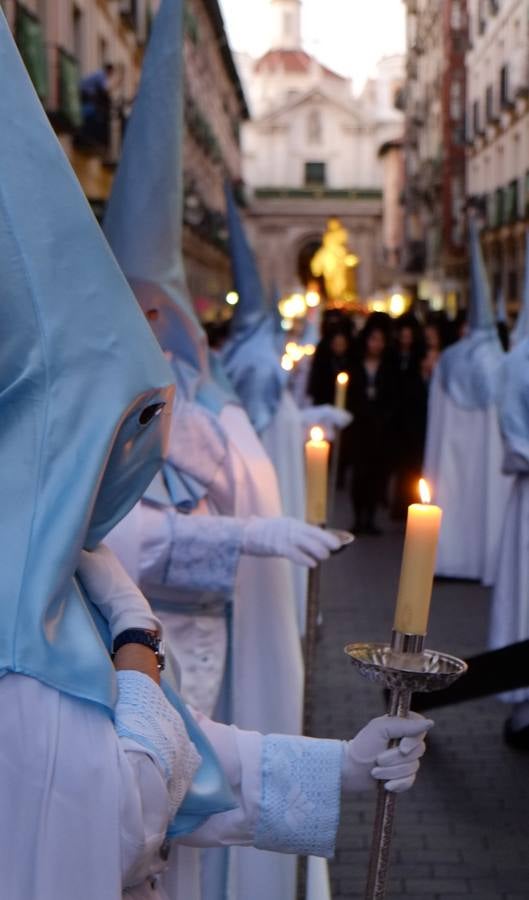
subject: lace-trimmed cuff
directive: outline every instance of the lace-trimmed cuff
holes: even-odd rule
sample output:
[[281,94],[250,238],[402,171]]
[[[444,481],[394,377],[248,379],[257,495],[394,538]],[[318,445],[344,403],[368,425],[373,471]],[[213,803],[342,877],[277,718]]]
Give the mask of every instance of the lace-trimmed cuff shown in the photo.
[[262,782],[261,811],[256,831],[256,847],[267,850],[329,857],[333,855],[339,819],[342,750],[340,741],[324,740],[278,735],[264,737],[262,760]]
[[132,740],[143,748],[159,766],[166,780],[172,817],[179,808],[201,762],[201,758],[189,737],[182,718],[170,704],[159,687],[152,679],[142,673],[131,670],[117,671],[118,691],[118,700],[115,711],[115,727],[118,737]]
[[170,518],[172,532],[171,549],[164,579],[165,584],[187,591],[199,591],[206,590],[218,593],[230,594],[233,592],[242,548],[242,537],[243,529],[240,519],[226,517],[204,516],[187,517],[175,515]]

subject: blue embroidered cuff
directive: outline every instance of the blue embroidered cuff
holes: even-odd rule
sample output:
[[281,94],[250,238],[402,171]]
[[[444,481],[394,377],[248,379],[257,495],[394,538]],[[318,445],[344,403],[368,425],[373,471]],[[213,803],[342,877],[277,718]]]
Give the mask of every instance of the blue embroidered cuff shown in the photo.
[[283,852],[329,857],[333,855],[337,829],[339,821],[342,749],[339,741],[325,740],[279,735],[264,737],[262,757],[262,780],[261,811],[256,830],[255,846],[261,849]]

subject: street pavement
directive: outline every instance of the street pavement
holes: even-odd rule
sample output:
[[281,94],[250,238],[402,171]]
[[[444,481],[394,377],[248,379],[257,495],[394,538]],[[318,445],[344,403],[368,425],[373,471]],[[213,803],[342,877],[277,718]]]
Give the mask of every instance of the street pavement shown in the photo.
[[[428,750],[414,789],[398,800],[392,865],[387,900],[529,900],[529,755],[508,749],[502,742],[502,727],[509,708],[492,697],[434,711],[435,728],[428,741]],[[403,541],[403,527],[386,522],[382,537],[359,537],[355,544],[325,564],[322,583],[323,628],[317,652],[315,736],[348,739],[370,718],[385,711],[380,688],[360,678],[342,651],[348,641],[386,640],[390,637]],[[427,646],[465,657],[485,649],[490,591],[474,583],[443,581],[435,584]],[[335,859],[330,866],[334,900],[363,898],[375,794],[349,798],[344,805]],[[350,521],[343,503],[336,526],[347,527]]]

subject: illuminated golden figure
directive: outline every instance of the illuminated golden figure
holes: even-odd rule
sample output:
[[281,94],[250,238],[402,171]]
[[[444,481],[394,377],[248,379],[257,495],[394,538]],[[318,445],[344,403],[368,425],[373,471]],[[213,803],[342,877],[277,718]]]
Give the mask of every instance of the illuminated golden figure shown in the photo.
[[348,249],[348,232],[339,219],[333,218],[328,221],[327,229],[322,238],[322,244],[311,259],[311,272],[316,277],[323,277],[327,299],[332,302],[351,300],[356,297],[356,287],[355,270],[361,260]]

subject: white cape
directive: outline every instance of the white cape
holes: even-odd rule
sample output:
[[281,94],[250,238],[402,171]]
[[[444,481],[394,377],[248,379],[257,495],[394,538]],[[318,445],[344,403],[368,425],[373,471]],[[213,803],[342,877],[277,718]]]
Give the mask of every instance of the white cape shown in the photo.
[[[515,478],[509,498],[501,544],[496,578],[492,600],[489,642],[492,649],[503,647],[513,643],[529,639],[529,475],[520,475]],[[500,696],[508,703],[518,703],[529,699],[529,689],[520,689]]]
[[[286,560],[242,557],[238,574],[235,599],[233,666],[233,720],[238,727],[258,730],[264,733],[301,733],[303,669],[291,568]],[[274,517],[283,514],[275,472],[262,445],[241,408],[229,405],[222,410],[220,420],[230,438],[231,460],[237,486],[234,515],[238,516],[261,515]],[[233,848],[231,852],[230,879],[230,900],[295,900],[297,858],[246,848]],[[310,878],[306,900],[330,900],[326,860],[310,859]]]
[[424,471],[433,488],[434,499],[444,510],[435,573],[440,576],[480,580],[488,586],[494,582],[506,506],[512,479],[501,472],[503,452],[496,407],[471,410],[458,407],[442,388],[439,366],[433,376],[429,395],[428,422]]
[[[304,427],[300,411],[289,390],[284,390],[280,405],[274,417],[261,436],[263,445],[273,463],[277,475],[284,514],[305,521],[305,494]],[[306,568],[292,564],[299,632],[302,636],[305,631],[306,607],[308,576]]]

